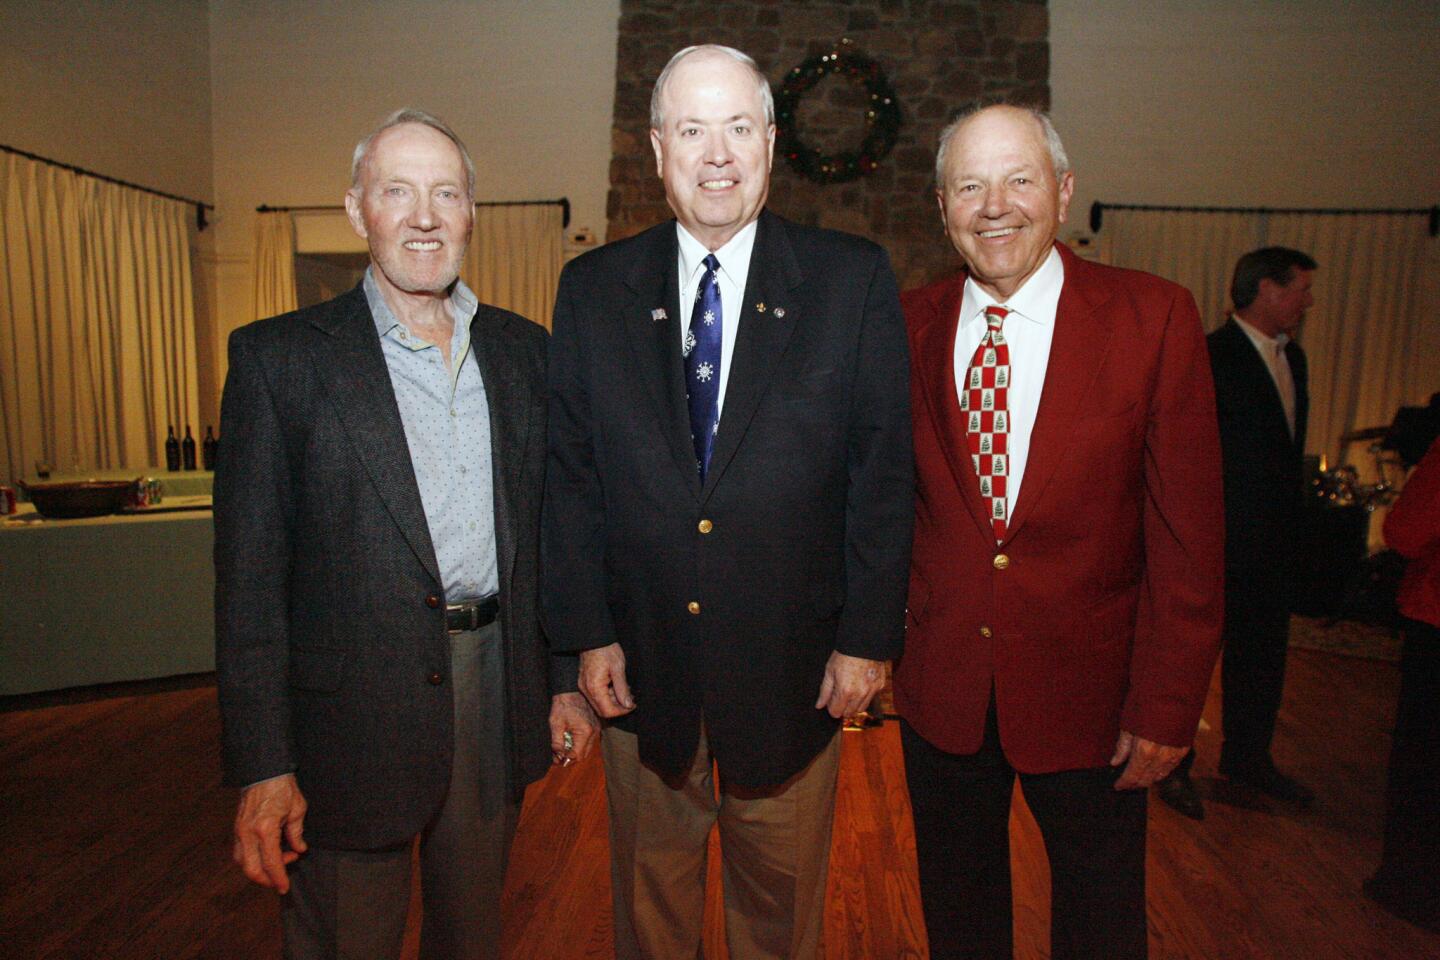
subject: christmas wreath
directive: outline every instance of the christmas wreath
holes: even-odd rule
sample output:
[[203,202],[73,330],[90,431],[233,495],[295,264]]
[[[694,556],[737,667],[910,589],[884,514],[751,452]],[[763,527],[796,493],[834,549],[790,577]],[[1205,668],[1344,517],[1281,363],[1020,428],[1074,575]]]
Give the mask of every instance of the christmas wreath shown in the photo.
[[[897,142],[902,119],[898,98],[879,64],[862,53],[849,49],[850,41],[845,40],[833,51],[804,61],[788,73],[775,98],[777,145],[790,166],[807,179],[822,184],[847,182],[873,172]],[[830,75],[848,78],[863,85],[868,95],[865,119],[866,134],[856,150],[827,155],[804,143],[798,130],[797,109],[805,94]]]

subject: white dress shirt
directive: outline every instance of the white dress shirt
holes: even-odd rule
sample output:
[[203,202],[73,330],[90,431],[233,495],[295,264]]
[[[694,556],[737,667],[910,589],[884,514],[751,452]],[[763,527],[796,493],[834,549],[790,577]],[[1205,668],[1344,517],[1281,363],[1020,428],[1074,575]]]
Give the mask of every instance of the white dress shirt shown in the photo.
[[1285,349],[1290,340],[1287,334],[1282,333],[1274,337],[1268,336],[1244,320],[1237,314],[1232,314],[1233,319],[1255,347],[1271,376],[1281,401],[1291,437],[1294,438],[1296,397],[1293,375]]
[[[735,234],[726,244],[714,252],[719,264],[719,284],[722,322],[721,363],[717,401],[717,418],[722,412],[732,361],[752,252],[758,224],[753,221]],[[704,259],[712,253],[677,222],[680,307],[679,333],[683,351],[698,287],[705,272]]]
[[1040,267],[1006,303],[998,303],[970,277],[964,286],[953,358],[958,404],[972,358],[987,329],[984,313],[986,306],[999,305],[1010,311],[1003,323],[1002,333],[1010,351],[1010,384],[1007,395],[1009,418],[1006,499],[1006,516],[1013,518],[1024,476],[1029,444],[1044,385],[1059,299],[1064,280],[1063,262],[1054,247]]

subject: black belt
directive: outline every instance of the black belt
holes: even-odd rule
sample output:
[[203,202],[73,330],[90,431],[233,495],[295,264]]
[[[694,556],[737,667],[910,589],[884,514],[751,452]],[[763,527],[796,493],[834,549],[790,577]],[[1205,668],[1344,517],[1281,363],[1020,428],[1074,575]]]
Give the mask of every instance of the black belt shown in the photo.
[[494,622],[498,614],[499,605],[497,595],[483,600],[464,603],[446,605],[446,629],[449,634],[478,630]]

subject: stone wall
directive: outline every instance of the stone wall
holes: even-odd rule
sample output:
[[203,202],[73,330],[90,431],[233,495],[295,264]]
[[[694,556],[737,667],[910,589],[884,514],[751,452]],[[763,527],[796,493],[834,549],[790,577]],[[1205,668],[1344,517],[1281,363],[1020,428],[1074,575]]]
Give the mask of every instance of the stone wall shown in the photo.
[[[853,41],[851,48],[876,60],[898,95],[903,117],[898,143],[873,173],[847,183],[821,185],[794,172],[777,150],[768,207],[797,222],[845,230],[869,237],[888,247],[903,289],[953,271],[959,260],[941,228],[932,184],[936,135],[954,109],[979,96],[1003,95],[1043,106],[1049,105],[1048,11],[1044,0],[781,0],[621,0],[609,199],[609,240],[629,236],[670,216],[648,138],[649,101],[654,80],[672,53],[692,43],[713,42],[735,46],[754,57],[777,91],[789,71],[810,57],[832,51],[843,37]],[[862,88],[855,80],[829,75],[807,93],[798,112],[804,142],[827,153],[854,149],[865,135]]]

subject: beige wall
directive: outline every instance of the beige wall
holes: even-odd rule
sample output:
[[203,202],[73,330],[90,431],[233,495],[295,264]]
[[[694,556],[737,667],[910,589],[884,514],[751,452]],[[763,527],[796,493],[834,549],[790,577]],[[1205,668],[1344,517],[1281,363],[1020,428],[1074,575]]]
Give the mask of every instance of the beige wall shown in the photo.
[[167,192],[206,201],[213,198],[208,16],[205,0],[69,0],[0,0],[0,78],[0,143]]
[[[259,204],[289,205],[338,204],[348,184],[349,156],[357,139],[387,113],[402,105],[420,106],[446,119],[466,142],[478,166],[477,194],[483,199],[572,199],[572,226],[603,232],[619,0],[388,0],[384,2],[307,3],[211,0],[211,22],[215,175],[219,207],[217,280],[222,334],[253,318],[249,283],[254,207]],[[313,218],[304,218],[301,239],[315,235]],[[342,228],[338,241],[355,243]]]
[[1091,202],[1287,206],[1428,206],[1440,200],[1440,37],[1435,0],[1289,0],[1283,3],[1239,0],[1050,0],[1053,116],[1077,172],[1070,228],[1084,228]]

